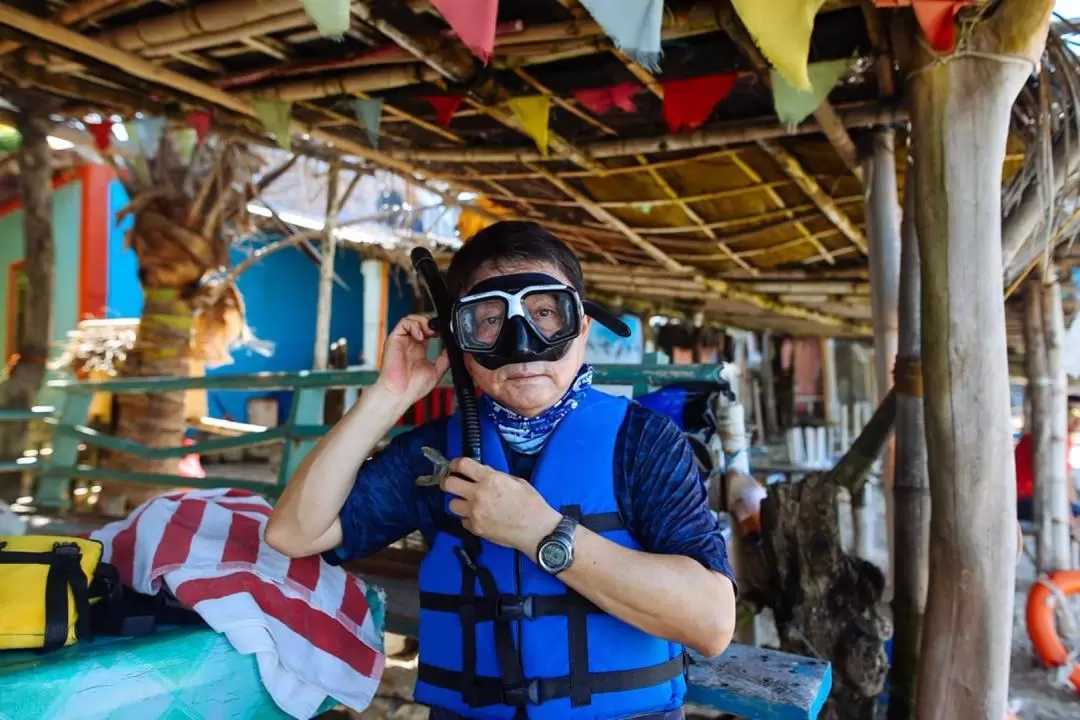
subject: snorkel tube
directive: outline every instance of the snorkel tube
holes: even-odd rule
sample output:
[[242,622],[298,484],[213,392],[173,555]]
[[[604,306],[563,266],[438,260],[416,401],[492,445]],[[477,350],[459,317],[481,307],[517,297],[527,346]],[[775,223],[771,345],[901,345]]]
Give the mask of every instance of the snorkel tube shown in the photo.
[[438,332],[448,356],[449,364],[462,426],[463,454],[480,463],[481,459],[480,421],[475,389],[472,379],[465,368],[464,357],[451,332],[451,314],[453,305],[441,273],[431,253],[426,248],[418,247],[412,250],[410,257],[414,269],[424,285],[427,295],[435,310],[436,315],[430,326]]

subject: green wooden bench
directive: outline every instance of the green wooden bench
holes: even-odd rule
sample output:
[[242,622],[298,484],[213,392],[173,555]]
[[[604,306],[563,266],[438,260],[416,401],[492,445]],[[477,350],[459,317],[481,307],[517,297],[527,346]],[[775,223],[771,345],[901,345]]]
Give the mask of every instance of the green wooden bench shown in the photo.
[[[207,627],[170,627],[141,638],[100,637],[89,643],[79,643],[44,656],[28,651],[0,651],[0,720],[136,720],[220,718],[234,720],[286,720],[290,717],[278,708],[262,685],[255,656],[239,654],[224,636]],[[328,700],[321,709],[328,710],[338,703]]]

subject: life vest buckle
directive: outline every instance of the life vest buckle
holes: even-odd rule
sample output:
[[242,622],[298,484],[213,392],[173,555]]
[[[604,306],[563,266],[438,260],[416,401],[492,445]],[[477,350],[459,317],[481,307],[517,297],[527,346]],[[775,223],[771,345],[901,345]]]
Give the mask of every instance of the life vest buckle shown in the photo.
[[523,707],[530,704],[535,705],[540,705],[539,681],[535,680],[526,680],[512,685],[504,684],[502,690],[503,700],[503,704],[515,707]]
[[512,620],[535,619],[535,608],[533,596],[504,595],[496,597],[495,614],[497,620]]

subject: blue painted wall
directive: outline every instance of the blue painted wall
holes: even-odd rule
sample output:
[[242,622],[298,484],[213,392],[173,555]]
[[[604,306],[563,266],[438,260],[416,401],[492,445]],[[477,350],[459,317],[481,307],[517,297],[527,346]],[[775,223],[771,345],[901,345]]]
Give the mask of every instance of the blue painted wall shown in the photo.
[[109,201],[108,268],[106,304],[106,316],[110,318],[131,318],[140,316],[143,302],[142,291],[138,281],[138,264],[135,251],[126,246],[126,234],[134,224],[134,218],[130,213],[118,224],[116,220],[117,213],[129,203],[129,197],[121,183],[117,179],[109,183]]
[[[268,371],[296,371],[312,369],[314,357],[315,327],[319,269],[301,250],[290,248],[271,255],[244,273],[238,282],[245,301],[248,323],[257,338],[273,344],[272,356],[267,357],[247,348],[235,349],[232,364],[208,370],[207,375],[244,374]],[[348,289],[334,284],[331,342],[343,337],[348,340],[348,359],[351,365],[359,362],[363,338],[363,284],[360,255],[347,249],[340,249],[335,262],[336,272]],[[243,422],[247,420],[247,403],[250,398],[266,396],[265,392],[210,392],[207,397],[211,416]],[[281,421],[286,418],[291,398],[289,393],[273,393],[279,397]],[[233,249],[232,262],[237,263],[245,259],[252,248]]]

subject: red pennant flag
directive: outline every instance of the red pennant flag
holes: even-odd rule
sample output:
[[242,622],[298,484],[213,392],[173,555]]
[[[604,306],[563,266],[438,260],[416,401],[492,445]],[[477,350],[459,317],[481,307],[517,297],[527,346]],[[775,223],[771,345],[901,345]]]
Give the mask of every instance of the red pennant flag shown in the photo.
[[497,22],[498,0],[433,0],[434,5],[459,38],[473,54],[486,65],[493,53]]
[[103,152],[109,150],[112,144],[112,128],[114,123],[107,119],[97,124],[86,124],[88,132],[93,136],[95,146],[98,150]]
[[722,73],[712,75],[662,82],[664,93],[664,118],[671,132],[692,131],[704,124],[718,103],[728,95],[738,79],[738,73]]
[[607,112],[614,107],[629,113],[635,113],[637,110],[633,96],[642,91],[641,86],[630,82],[625,82],[617,85],[607,87],[573,90],[573,94],[578,103],[594,114],[599,115]]
[[208,111],[199,111],[189,113],[186,118],[187,124],[196,131],[198,141],[202,142],[209,133],[211,125],[211,113]]
[[452,119],[457,110],[464,99],[464,96],[422,96],[421,99],[431,104],[436,111],[439,124],[445,126],[449,126]]
[[875,0],[875,6],[892,8],[912,7],[919,24],[934,51],[940,54],[950,54],[955,51],[957,42],[956,27],[956,18],[961,8],[975,6],[975,0]]

